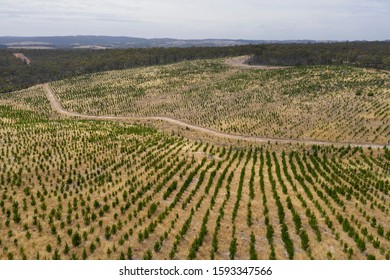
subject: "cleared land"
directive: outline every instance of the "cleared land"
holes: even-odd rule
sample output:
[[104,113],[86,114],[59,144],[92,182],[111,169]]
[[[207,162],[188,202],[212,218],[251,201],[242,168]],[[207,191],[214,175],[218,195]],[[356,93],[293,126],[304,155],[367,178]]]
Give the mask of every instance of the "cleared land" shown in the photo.
[[345,142],[387,144],[390,138],[390,79],[388,74],[383,72],[350,67],[299,67],[269,70],[255,69],[243,69],[239,67],[229,67],[221,60],[200,60],[159,67],[151,67],[134,70],[117,71],[88,75],[57,82],[51,84],[64,108],[69,111],[88,115],[146,117],[158,116],[171,118],[195,125],[210,128],[221,132],[260,137]]
[[[213,145],[160,132],[150,127],[120,122],[68,119],[53,110],[43,88],[38,86],[27,90],[0,95],[0,246],[0,259],[234,259],[390,259],[390,196],[390,154],[388,149],[377,148],[317,146],[309,147],[257,144],[247,148]],[[89,98],[78,98],[80,108],[86,109],[82,102],[92,102]],[[370,138],[373,131],[369,130],[365,135]],[[383,74],[368,71],[375,76]],[[138,70],[149,72],[152,68]],[[130,75],[126,70],[121,75]],[[66,82],[57,82],[64,87]],[[162,87],[161,95],[166,96]]]
[[31,60],[22,53],[14,53],[13,55],[17,58],[21,59],[24,62],[28,65],[31,63]]

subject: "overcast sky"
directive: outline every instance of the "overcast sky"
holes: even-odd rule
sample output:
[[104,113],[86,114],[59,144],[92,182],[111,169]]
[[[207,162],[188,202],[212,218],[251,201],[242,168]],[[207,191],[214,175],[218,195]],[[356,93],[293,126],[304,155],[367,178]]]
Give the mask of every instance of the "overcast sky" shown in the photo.
[[119,35],[136,37],[155,38],[167,37],[188,39],[193,38],[270,39],[363,40],[379,40],[390,39],[390,0],[226,0],[81,0],[0,0],[0,36],[95,35]]

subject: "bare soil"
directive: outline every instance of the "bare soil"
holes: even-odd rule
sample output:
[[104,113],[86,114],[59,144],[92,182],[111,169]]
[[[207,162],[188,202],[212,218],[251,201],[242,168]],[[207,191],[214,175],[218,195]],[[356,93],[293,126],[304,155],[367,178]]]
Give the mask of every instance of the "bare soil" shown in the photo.
[[225,61],[230,66],[234,66],[243,68],[258,69],[267,70],[278,69],[282,69],[289,68],[286,66],[280,66],[260,65],[250,65],[247,63],[250,57],[251,56],[243,56],[239,57],[233,58]]
[[22,53],[13,53],[13,54],[15,57],[20,59],[28,65],[32,64],[31,63],[31,60]]

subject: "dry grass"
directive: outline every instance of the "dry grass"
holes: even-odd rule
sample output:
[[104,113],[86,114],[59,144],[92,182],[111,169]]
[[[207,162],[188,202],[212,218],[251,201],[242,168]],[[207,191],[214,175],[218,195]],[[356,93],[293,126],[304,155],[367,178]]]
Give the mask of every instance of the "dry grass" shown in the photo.
[[266,70],[241,69],[236,67],[229,67],[220,60],[205,60],[179,63],[174,65],[92,74],[54,83],[52,85],[67,110],[94,115],[143,116],[168,116],[201,126],[213,128],[224,132],[271,137],[311,139],[346,142],[388,143],[390,136],[390,104],[389,75],[379,71],[347,67],[306,67]]
[[[0,244],[0,259],[49,259],[56,258],[119,259],[123,258],[144,259],[150,251],[152,259],[210,259],[249,259],[255,257],[259,259],[365,259],[374,256],[378,259],[390,259],[390,222],[389,218],[390,162],[388,151],[384,149],[372,150],[359,148],[307,147],[266,145],[233,147],[191,140],[175,135],[161,133],[147,126],[115,122],[65,120],[52,113],[43,91],[38,86],[25,91],[0,95]],[[81,236],[81,244],[75,247],[71,241],[77,231]],[[65,87],[64,82],[58,82],[57,89]],[[371,106],[369,111],[361,113],[372,116]],[[242,71],[224,68],[220,71]],[[231,251],[236,240],[236,252]],[[367,71],[368,75],[381,75]],[[251,242],[251,232],[256,239]],[[261,71],[252,75],[264,75]],[[143,70],[149,72],[157,67]]]

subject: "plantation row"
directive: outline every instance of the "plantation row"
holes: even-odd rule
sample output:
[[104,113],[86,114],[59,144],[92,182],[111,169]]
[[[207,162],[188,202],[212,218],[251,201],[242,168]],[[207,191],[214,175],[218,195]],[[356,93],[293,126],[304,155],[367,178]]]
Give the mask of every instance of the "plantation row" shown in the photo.
[[51,110],[49,102],[41,86],[36,86],[34,87],[16,92],[0,94],[0,103],[1,109],[0,123],[3,122],[11,123],[20,122],[27,123],[34,122],[38,120],[46,120],[49,118],[54,118],[59,117]]
[[390,153],[387,149],[373,150],[346,147],[278,148],[274,146],[254,146],[246,148],[221,147],[162,134],[148,127],[119,123],[63,120],[51,118],[48,102],[39,102],[44,93],[39,90],[30,90],[21,97],[11,95],[0,100],[1,125],[0,130],[0,259],[374,259],[390,259],[389,199],[390,183]]
[[349,67],[332,66],[302,67],[268,70],[242,69],[226,65],[223,60],[198,60],[171,65],[101,73],[81,76],[51,84],[66,110],[93,115],[146,116],[167,116],[205,127],[209,127],[225,132],[260,136],[359,142],[388,143],[390,138],[390,82],[388,74],[380,71]]
[[[65,120],[52,112],[42,89],[38,87],[0,96],[0,259],[374,259],[390,259],[390,229],[389,225],[390,153],[387,149],[374,150],[346,147],[323,147],[299,148],[267,145],[244,148],[216,146],[159,133],[150,127],[121,123]],[[217,66],[213,66],[216,72],[221,71]]]

